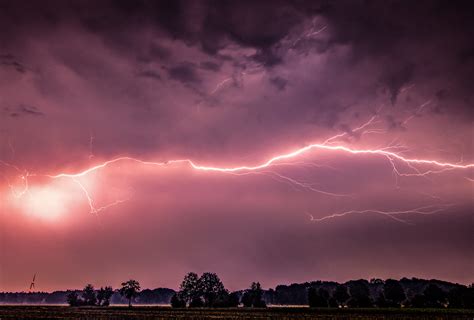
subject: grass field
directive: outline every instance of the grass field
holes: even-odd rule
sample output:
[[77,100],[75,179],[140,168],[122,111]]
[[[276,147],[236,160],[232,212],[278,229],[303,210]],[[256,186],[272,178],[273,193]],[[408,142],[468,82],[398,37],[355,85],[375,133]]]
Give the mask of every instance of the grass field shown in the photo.
[[416,309],[322,309],[296,308],[239,309],[173,309],[166,307],[134,307],[130,309],[126,307],[93,308],[87,307],[73,308],[65,306],[0,306],[0,320],[9,319],[83,319],[100,320],[115,319],[119,320],[126,319],[189,319],[193,320],[204,319],[323,319],[327,320],[352,319],[382,320],[387,319],[407,320],[411,319],[424,320],[432,319],[441,320],[448,319],[453,320],[474,319],[474,310]]

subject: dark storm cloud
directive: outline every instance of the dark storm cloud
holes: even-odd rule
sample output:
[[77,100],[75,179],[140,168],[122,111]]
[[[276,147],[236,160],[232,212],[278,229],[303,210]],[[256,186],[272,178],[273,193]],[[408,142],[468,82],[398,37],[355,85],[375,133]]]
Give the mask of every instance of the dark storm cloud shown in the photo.
[[[414,65],[411,63],[407,63],[404,65],[399,65],[396,70],[391,71],[387,71],[382,82],[387,86],[390,93],[390,100],[392,104],[395,104],[397,96],[400,92],[401,88],[411,80],[412,80],[414,72]],[[390,66],[388,66],[387,70],[390,70]]]
[[155,71],[151,70],[146,70],[138,73],[139,78],[140,77],[151,78],[157,80],[161,80],[161,77],[159,73]]
[[13,68],[20,73],[24,73],[26,72],[26,68],[23,64],[16,60],[14,56],[10,54],[4,54],[0,55],[0,65]]
[[200,67],[203,69],[212,71],[216,72],[220,70],[221,66],[218,64],[211,61],[205,61],[200,63]]
[[[149,1],[145,0],[67,1],[0,1],[0,149],[3,159],[15,157],[21,168],[33,173],[76,172],[103,160],[125,155],[153,161],[189,158],[201,165],[256,165],[273,156],[313,143],[319,143],[336,134],[344,134],[344,138],[334,142],[357,148],[406,148],[404,155],[454,162],[472,157],[472,124],[474,105],[474,23],[470,2],[428,1]],[[455,270],[469,270],[471,251],[464,246],[472,223],[459,223],[464,229],[457,233],[456,210],[433,216],[412,216],[422,227],[405,226],[379,215],[351,215],[317,224],[308,222],[306,211],[318,217],[353,209],[402,210],[437,200],[470,205],[472,193],[464,171],[449,170],[425,179],[401,177],[395,182],[388,158],[315,150],[300,157],[305,165],[277,166],[261,175],[226,175],[197,171],[179,164],[157,168],[133,163],[120,163],[83,177],[97,206],[108,204],[133,188],[132,200],[101,212],[105,228],[97,241],[91,242],[84,234],[94,233],[85,199],[76,184],[66,179],[43,182],[54,194],[63,183],[72,207],[57,225],[52,224],[32,234],[25,232],[22,221],[31,217],[20,214],[21,204],[12,207],[8,240],[12,255],[22,251],[34,263],[38,258],[28,245],[41,238],[43,251],[57,260],[50,274],[51,288],[77,287],[92,278],[119,283],[124,273],[137,274],[147,287],[155,277],[166,282],[162,285],[175,286],[185,272],[215,265],[236,290],[246,286],[251,275],[275,285],[284,279],[304,281],[322,277],[341,281],[351,277],[433,275],[457,281],[472,281],[472,274]],[[328,197],[271,179],[273,170],[304,181],[317,188],[354,195],[346,198]],[[379,115],[367,134],[355,129],[374,115]],[[11,258],[8,267],[19,280],[18,259]],[[55,231],[65,226],[64,241],[55,241]],[[69,278],[64,261],[82,278]],[[379,250],[384,250],[384,260],[374,267]],[[130,244],[121,235],[125,232],[136,235]],[[459,221],[473,221],[465,209]],[[23,288],[24,284],[6,283],[5,288]],[[453,256],[438,265],[437,256]],[[189,250],[190,242],[199,244],[199,250]],[[32,191],[42,185],[32,178]],[[44,270],[48,269],[49,259],[42,259]],[[27,234],[18,244],[16,234]],[[65,260],[72,251],[75,259]],[[105,268],[90,267],[102,263]]]
[[278,76],[276,77],[270,78],[270,83],[276,87],[279,91],[281,91],[285,89],[288,83],[288,80]]
[[16,118],[22,116],[42,116],[46,115],[44,113],[40,111],[40,109],[34,106],[26,105],[20,105],[14,108],[6,107],[3,108],[3,112],[13,118]]
[[187,62],[184,62],[172,67],[167,70],[170,78],[181,82],[184,84],[195,84],[200,82],[201,81],[195,69],[196,69],[195,65],[191,63]]
[[[353,63],[369,57],[390,59],[390,64],[380,60],[380,79],[390,93],[394,104],[400,88],[418,75],[419,65],[428,63],[437,65],[437,48],[433,48],[427,57],[420,57],[416,45],[419,40],[437,38],[450,42],[453,62],[460,65],[459,71],[463,79],[471,77],[474,61],[471,57],[474,48],[470,41],[474,36],[474,24],[471,18],[472,6],[465,2],[431,1],[419,1],[410,5],[404,1],[341,1],[335,2],[319,1],[200,1],[191,3],[184,1],[125,1],[121,0],[96,3],[80,1],[48,1],[40,3],[23,1],[13,4],[8,1],[1,1],[3,23],[5,27],[1,37],[11,40],[13,32],[4,32],[11,28],[26,31],[33,28],[37,32],[44,32],[69,19],[77,19],[90,31],[101,35],[111,45],[117,48],[126,48],[134,45],[128,32],[138,30],[144,26],[156,27],[172,38],[181,40],[190,45],[198,46],[207,54],[214,55],[231,40],[245,47],[252,47],[258,51],[251,57],[266,68],[284,63],[284,52],[279,49],[280,41],[288,35],[293,28],[310,16],[320,16],[327,20],[331,36],[327,41],[309,42],[312,47],[323,47],[327,50],[336,44],[351,44]],[[154,43],[150,48],[144,50],[139,59],[149,62],[155,58],[169,59],[169,50]],[[177,67],[178,78],[185,77],[187,82],[197,80],[186,67]],[[472,99],[473,81],[465,81],[463,94]],[[16,62],[2,62],[15,66],[20,73],[24,68]],[[450,37],[450,32],[456,36]]]
[[[423,81],[429,76],[438,76],[444,78],[445,84],[462,88],[458,93],[467,103],[452,103],[452,108],[465,113],[472,105],[474,86],[473,75],[474,61],[468,58],[473,49],[472,39],[474,35],[474,4],[470,1],[457,1],[453,2],[440,0],[441,1],[419,1],[412,3],[405,1],[340,1],[331,3],[323,14],[329,20],[333,32],[329,44],[351,44],[353,64],[365,59],[380,59],[381,80],[390,92],[393,104],[402,86],[409,83],[413,78]],[[431,74],[420,73],[424,69]],[[457,75],[453,78],[451,72]],[[439,89],[433,87],[433,92]]]
[[38,116],[42,116],[45,114],[42,112],[36,107],[34,106],[22,105],[18,107],[18,111],[28,115]]

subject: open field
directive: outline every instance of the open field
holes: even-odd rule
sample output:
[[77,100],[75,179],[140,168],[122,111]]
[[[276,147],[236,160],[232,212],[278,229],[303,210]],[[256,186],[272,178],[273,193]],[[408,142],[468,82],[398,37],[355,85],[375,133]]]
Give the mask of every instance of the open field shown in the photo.
[[126,307],[91,308],[87,307],[74,308],[63,306],[0,306],[0,319],[88,319],[95,320],[118,319],[190,319],[194,320],[203,319],[323,319],[327,320],[352,319],[382,320],[387,319],[407,320],[412,319],[422,320],[435,319],[439,320],[450,319],[457,320],[474,319],[474,310],[416,309],[327,309],[289,308],[247,309],[242,308],[234,309],[172,309],[168,307],[134,307],[130,309]]

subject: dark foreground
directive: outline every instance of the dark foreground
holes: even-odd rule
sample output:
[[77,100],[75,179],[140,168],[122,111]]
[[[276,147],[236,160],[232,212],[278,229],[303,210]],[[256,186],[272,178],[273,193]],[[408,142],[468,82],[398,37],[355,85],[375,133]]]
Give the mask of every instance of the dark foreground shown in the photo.
[[474,319],[474,310],[421,309],[327,309],[287,308],[247,309],[242,308],[232,309],[173,309],[165,307],[134,307],[130,309],[126,307],[91,308],[86,307],[74,308],[63,306],[0,306],[0,320],[9,319],[89,319],[93,320],[120,319],[209,319],[323,319],[327,320],[354,319],[380,320],[385,319],[423,319],[452,320]]

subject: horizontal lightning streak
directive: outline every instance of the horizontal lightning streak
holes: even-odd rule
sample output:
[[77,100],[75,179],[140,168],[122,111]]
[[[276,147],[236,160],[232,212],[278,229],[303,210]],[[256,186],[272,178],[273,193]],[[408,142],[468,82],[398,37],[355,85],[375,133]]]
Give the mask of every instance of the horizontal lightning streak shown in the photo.
[[451,204],[447,204],[438,206],[430,205],[408,210],[386,211],[376,209],[356,210],[345,211],[345,212],[333,214],[319,218],[315,218],[311,213],[306,213],[310,216],[310,221],[316,222],[320,222],[331,219],[342,217],[353,214],[366,214],[370,213],[383,215],[388,217],[396,221],[403,223],[410,224],[410,223],[396,216],[400,215],[409,214],[414,214],[429,215],[438,213],[447,209],[448,208],[454,206]]
[[[360,131],[359,136],[369,133],[383,133],[382,129],[367,128],[377,122],[379,109],[368,121],[353,130],[337,134],[327,139],[322,143],[314,143],[283,154],[277,155],[262,163],[251,166],[219,167],[199,164],[189,159],[178,159],[161,162],[149,161],[127,156],[118,157],[92,166],[82,171],[70,173],[65,172],[54,174],[34,174],[15,166],[0,160],[0,164],[11,168],[20,173],[19,177],[22,181],[23,186],[19,192],[9,183],[11,189],[15,196],[20,197],[28,192],[28,178],[36,176],[48,177],[52,179],[69,178],[78,184],[87,199],[91,213],[96,214],[103,210],[128,200],[118,200],[105,206],[96,208],[93,200],[86,188],[78,179],[98,170],[102,169],[119,162],[130,161],[145,165],[166,167],[176,164],[184,164],[195,170],[224,173],[236,175],[259,174],[269,176],[278,181],[290,184],[291,186],[320,193],[330,196],[350,196],[352,195],[339,194],[317,189],[311,183],[300,181],[274,171],[264,170],[272,166],[299,165],[308,166],[307,162],[295,162],[294,158],[317,149],[325,151],[343,152],[354,155],[372,155],[385,157],[391,165],[396,176],[418,176],[425,177],[430,174],[439,173],[454,170],[474,168],[474,163],[463,164],[427,159],[405,157],[401,151],[394,151],[405,147],[395,143],[395,141],[388,146],[371,149],[360,149],[348,147],[344,145],[334,145],[335,140],[348,136]],[[378,210],[364,210],[360,211],[354,210],[335,214],[318,219],[311,220],[318,221],[344,216],[353,213],[376,213],[386,215],[400,222],[405,222],[396,217],[397,214],[408,213],[430,214],[438,211],[422,212],[426,207],[411,210],[389,212]],[[402,173],[397,167],[396,162],[402,162],[415,173]],[[431,101],[427,101],[417,109],[418,114]],[[439,169],[429,169],[420,170],[421,165],[426,166],[436,167]],[[90,153],[92,156],[92,148],[93,138],[91,134],[90,145]],[[405,119],[405,123],[412,118]],[[474,181],[470,178],[466,177],[470,181]]]
[[55,179],[55,178],[68,177],[70,178],[83,176],[89,173],[108,166],[114,163],[122,161],[130,161],[137,162],[144,165],[163,166],[181,163],[186,163],[194,169],[203,171],[226,172],[254,171],[266,168],[281,160],[291,159],[314,149],[319,149],[333,151],[340,151],[351,154],[359,155],[363,154],[384,156],[390,160],[399,160],[408,164],[422,164],[454,169],[465,169],[474,168],[474,163],[464,164],[445,162],[434,160],[412,158],[408,158],[396,153],[382,149],[355,149],[340,145],[335,146],[322,144],[312,144],[288,153],[276,156],[261,164],[250,166],[224,167],[217,167],[201,165],[197,164],[189,159],[172,160],[164,162],[160,162],[146,161],[131,157],[119,157],[102,163],[77,173],[61,173],[54,175],[43,175]]

